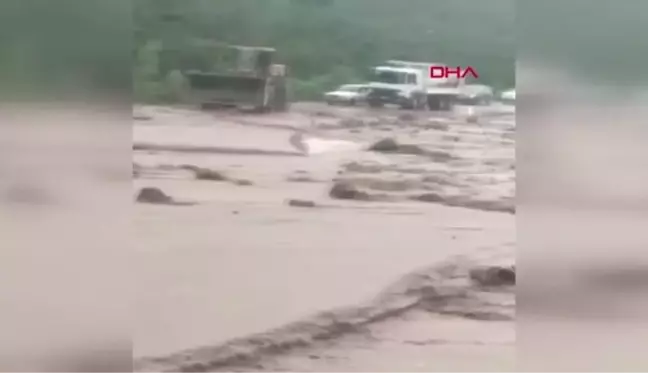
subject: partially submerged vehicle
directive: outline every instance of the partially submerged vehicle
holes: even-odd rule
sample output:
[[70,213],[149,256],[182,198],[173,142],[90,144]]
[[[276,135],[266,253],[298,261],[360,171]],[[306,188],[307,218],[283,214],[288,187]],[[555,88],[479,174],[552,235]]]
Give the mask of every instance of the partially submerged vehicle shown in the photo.
[[368,104],[373,107],[378,107],[388,104],[396,104],[402,108],[423,110],[427,107],[431,110],[450,110],[461,92],[461,88],[465,83],[465,79],[456,77],[434,78],[430,77],[430,67],[435,66],[446,68],[445,64],[435,63],[412,62],[396,60],[391,60],[381,65],[373,68],[373,74],[374,78],[369,85],[371,89],[367,97]]
[[493,101],[495,97],[494,90],[490,87],[485,85],[473,84],[467,84],[462,87],[459,94],[457,98],[457,103],[461,105],[484,106],[490,105]]
[[348,84],[338,87],[336,90],[325,93],[324,96],[325,101],[330,105],[340,104],[355,105],[364,102],[369,91],[369,87],[364,84]]
[[277,111],[283,111],[288,109],[287,85],[286,80],[287,70],[285,65],[272,63],[276,52],[274,48],[243,46],[219,45],[211,44],[202,47],[208,49],[207,53],[211,63],[197,68],[182,71],[189,83],[189,96],[191,101],[205,109],[221,107],[250,107],[260,112]]

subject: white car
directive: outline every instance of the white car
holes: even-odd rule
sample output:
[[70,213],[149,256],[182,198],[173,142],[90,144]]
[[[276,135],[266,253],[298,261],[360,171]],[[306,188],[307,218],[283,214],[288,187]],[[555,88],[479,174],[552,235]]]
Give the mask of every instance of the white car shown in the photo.
[[494,97],[494,93],[492,88],[488,86],[484,85],[471,84],[463,86],[458,97],[458,104],[462,105],[483,106],[488,106],[492,101]]
[[515,103],[516,97],[516,93],[515,89],[512,89],[501,93],[500,98],[502,102],[506,103],[511,104]]
[[365,85],[357,84],[349,84],[347,85],[343,85],[338,88],[334,91],[328,92],[324,95],[326,102],[330,105],[340,104],[355,105],[359,103],[364,101],[368,92],[369,92],[369,88]]

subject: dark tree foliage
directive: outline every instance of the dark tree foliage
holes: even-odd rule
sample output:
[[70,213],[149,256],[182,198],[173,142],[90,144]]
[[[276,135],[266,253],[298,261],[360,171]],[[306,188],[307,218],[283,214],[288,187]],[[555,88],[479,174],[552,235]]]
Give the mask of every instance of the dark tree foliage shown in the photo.
[[136,0],[135,15],[137,54],[135,70],[136,92],[140,98],[164,95],[163,79],[173,67],[161,62],[158,51],[165,48],[176,49],[186,47],[195,39],[206,39],[218,43],[273,47],[277,49],[277,62],[288,64],[290,73],[292,90],[297,99],[315,99],[324,91],[342,83],[364,81],[371,66],[392,58],[475,66],[478,70],[482,82],[502,89],[514,85],[515,48],[514,0],[493,0],[486,2],[463,0],[186,0]]

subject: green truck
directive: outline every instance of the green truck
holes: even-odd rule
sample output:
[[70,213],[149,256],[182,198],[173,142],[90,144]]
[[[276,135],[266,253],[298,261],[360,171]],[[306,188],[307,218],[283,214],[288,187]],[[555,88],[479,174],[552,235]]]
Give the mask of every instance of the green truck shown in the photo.
[[192,68],[181,71],[188,81],[188,96],[190,101],[205,109],[226,107],[249,108],[259,112],[276,112],[288,110],[287,78],[287,70],[285,65],[272,63],[277,50],[272,48],[228,45],[215,47],[214,45],[205,47],[201,56],[204,62],[205,58],[211,62]]

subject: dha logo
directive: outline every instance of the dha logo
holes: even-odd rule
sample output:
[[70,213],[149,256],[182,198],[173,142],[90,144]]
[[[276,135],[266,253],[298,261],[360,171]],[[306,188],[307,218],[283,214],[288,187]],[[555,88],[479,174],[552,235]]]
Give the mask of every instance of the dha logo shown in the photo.
[[478,78],[479,76],[477,72],[473,67],[469,66],[464,69],[458,66],[455,68],[451,68],[447,66],[430,66],[430,78],[434,79],[447,78],[451,76],[458,78],[464,78],[470,75],[474,78]]

